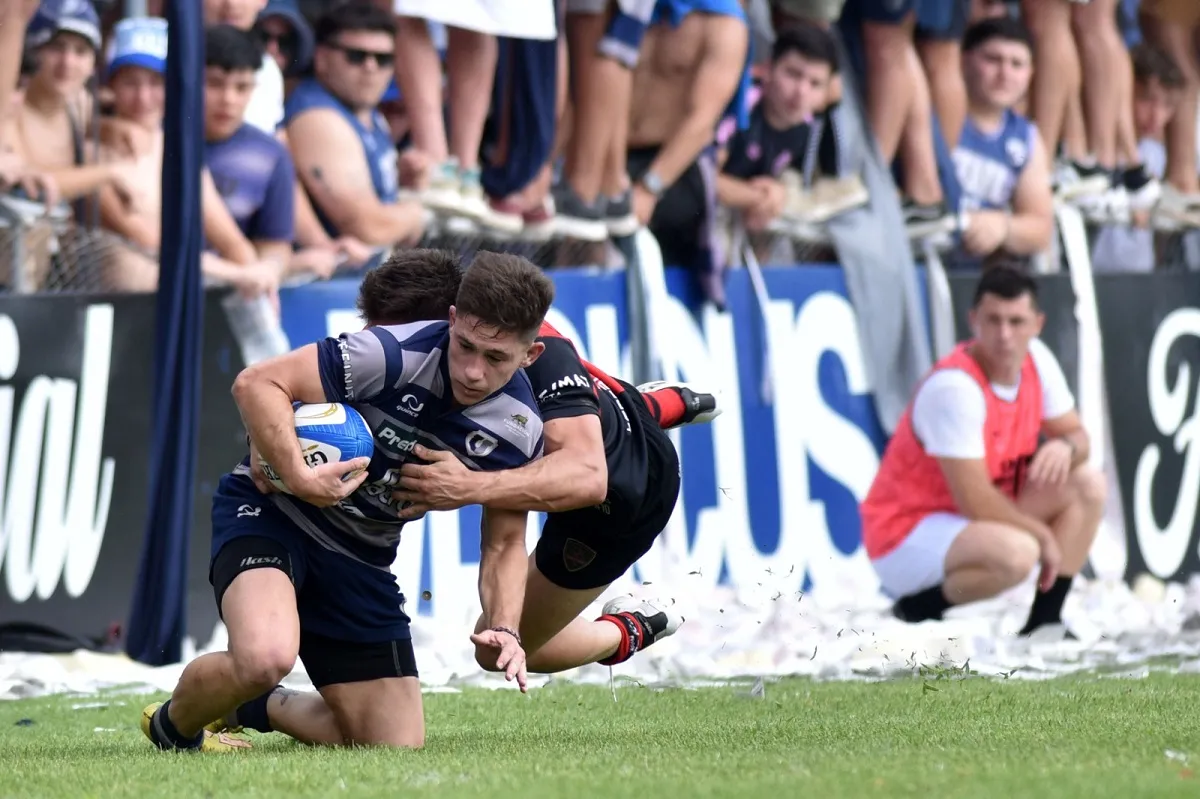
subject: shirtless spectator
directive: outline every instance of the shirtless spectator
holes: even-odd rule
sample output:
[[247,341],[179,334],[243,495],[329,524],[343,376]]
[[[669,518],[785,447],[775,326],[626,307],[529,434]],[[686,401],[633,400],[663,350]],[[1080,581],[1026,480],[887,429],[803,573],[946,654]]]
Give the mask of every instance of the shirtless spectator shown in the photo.
[[778,32],[776,37],[762,96],[751,113],[748,128],[734,133],[718,155],[720,170],[717,181],[717,197],[722,205],[740,211],[747,229],[753,232],[763,231],[781,214],[785,203],[785,189],[779,178],[785,169],[803,170],[812,130],[810,120],[826,105],[831,81],[837,70],[837,50],[831,34],[812,24]]
[[1200,178],[1198,174],[1197,153],[1198,143],[1197,116],[1200,99],[1200,51],[1196,48],[1200,39],[1200,4],[1191,0],[1142,0],[1140,22],[1146,40],[1162,49],[1178,67],[1186,84],[1178,94],[1178,107],[1167,128],[1167,163],[1165,176],[1170,188],[1164,187],[1160,210],[1168,210],[1174,215],[1195,215],[1200,208]]
[[647,32],[635,75],[629,129],[628,169],[633,182],[633,209],[641,224],[647,225],[659,243],[665,263],[694,271],[707,298],[722,309],[726,305],[723,272],[709,232],[715,221],[710,199],[715,196],[715,165],[708,153],[718,123],[732,100],[741,92],[747,59],[748,33],[744,14],[737,0],[664,0],[655,11],[662,15]]
[[330,238],[348,234],[370,245],[387,246],[418,241],[423,228],[423,208],[412,200],[398,200],[397,153],[386,121],[376,108],[390,81],[395,47],[395,25],[391,14],[367,2],[350,2],[323,16],[315,25],[314,76],[301,83],[288,99],[285,125],[297,172],[311,196],[315,210]]
[[[136,209],[121,201],[114,190],[106,188],[100,194],[101,223],[120,238],[107,277],[108,288],[129,291],[152,291],[157,287],[161,238],[161,177],[164,139],[162,121],[165,110],[165,78],[167,43],[167,22],[159,18],[132,18],[119,22],[114,29],[114,45],[107,71],[117,119],[140,130],[148,141],[147,152],[135,161],[130,178],[144,200]],[[215,252],[205,252],[200,265],[207,278],[235,284],[248,294],[273,291],[278,284],[279,266],[258,260],[252,247],[233,225],[206,170],[202,178],[202,209],[205,235]]]
[[1048,249],[1053,233],[1053,202],[1049,182],[1048,154],[1035,126],[1012,108],[1027,93],[1032,71],[1032,47],[1027,30],[1018,22],[1005,17],[976,23],[966,32],[963,42],[963,68],[968,90],[968,115],[953,157],[962,193],[961,203],[966,219],[961,241],[968,257],[962,265],[979,266],[979,259],[1001,252],[1026,257]]
[[136,207],[142,198],[136,186],[135,165],[129,160],[97,161],[97,154],[89,144],[88,130],[92,104],[86,85],[94,73],[100,42],[98,17],[88,0],[67,0],[56,18],[37,13],[28,29],[27,44],[35,50],[37,70],[30,78],[21,105],[5,127],[4,146],[31,167],[47,172],[57,184],[61,197],[72,202],[76,223],[83,226],[88,220],[86,198],[110,186],[127,206]]
[[1026,274],[1000,266],[982,273],[969,317],[973,337],[933,367],[901,419],[862,507],[863,540],[884,592],[896,600],[893,613],[907,623],[941,618],[949,608],[992,597],[1023,582],[1039,563],[1038,590],[1021,635],[1061,623],[1061,610],[1074,578],[1085,563],[1104,511],[1105,479],[1087,464],[1089,443],[1057,359],[1038,338],[1045,318],[1038,307],[1036,285]]
[[655,5],[654,0],[568,0],[566,22],[570,61],[570,78],[573,88],[573,118],[569,138],[566,143],[562,178],[554,193],[558,227],[564,235],[582,240],[599,241],[611,236],[628,236],[635,232],[639,224],[633,213],[626,166],[627,116],[613,113],[613,109],[628,108],[641,45]]
[[[7,121],[13,112],[18,112],[23,101],[23,92],[18,91],[24,59],[24,36],[26,27],[37,10],[38,2],[31,0],[0,0],[0,131],[4,130]],[[57,203],[57,186],[49,176],[33,168],[19,155],[0,143],[0,193],[17,186],[27,196],[51,205]]]

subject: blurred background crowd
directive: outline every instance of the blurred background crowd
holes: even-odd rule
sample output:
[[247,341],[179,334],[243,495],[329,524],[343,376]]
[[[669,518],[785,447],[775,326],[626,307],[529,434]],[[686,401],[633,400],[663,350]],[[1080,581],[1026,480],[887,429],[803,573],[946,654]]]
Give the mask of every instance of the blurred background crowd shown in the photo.
[[[1151,270],[1164,262],[1164,240],[1190,252],[1190,230],[1200,226],[1197,119],[1200,108],[1200,2],[1193,0],[266,0],[201,0],[206,23],[203,213],[205,279],[261,296],[285,284],[362,271],[393,248],[437,241],[524,249],[549,269],[611,264],[619,257],[609,241],[649,228],[666,264],[691,269],[704,296],[721,306],[723,271],[750,256],[776,266],[815,260],[824,227],[847,212],[881,203],[895,204],[911,241],[937,238],[951,268],[978,268],[995,259],[1027,261],[1053,248],[1055,208],[1074,205],[1090,224],[1095,269]],[[163,0],[0,0],[0,290],[154,291],[157,283],[164,135],[167,26]],[[865,158],[890,166],[895,192],[869,191],[861,173]],[[865,146],[842,135],[852,113],[868,133]]]

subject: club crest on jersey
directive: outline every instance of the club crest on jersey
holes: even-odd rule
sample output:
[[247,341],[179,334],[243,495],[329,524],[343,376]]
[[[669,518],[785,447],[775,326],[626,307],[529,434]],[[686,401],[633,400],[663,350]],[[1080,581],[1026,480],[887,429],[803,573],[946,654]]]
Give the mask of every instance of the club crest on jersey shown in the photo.
[[465,443],[466,449],[471,456],[476,457],[485,457],[496,449],[498,443],[496,439],[490,435],[480,430],[476,430],[466,436]]
[[563,558],[564,566],[568,572],[577,572],[589,566],[594,560],[597,554],[594,549],[573,538],[569,538],[564,542],[563,551]]

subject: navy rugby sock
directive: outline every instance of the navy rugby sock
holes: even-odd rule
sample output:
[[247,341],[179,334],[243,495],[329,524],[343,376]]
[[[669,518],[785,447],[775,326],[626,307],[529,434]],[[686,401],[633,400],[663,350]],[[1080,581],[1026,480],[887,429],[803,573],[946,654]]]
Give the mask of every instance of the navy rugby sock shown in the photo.
[[234,720],[237,726],[263,733],[269,733],[274,731],[269,721],[268,708],[268,703],[271,697],[281,686],[277,686],[262,695],[243,704],[236,709],[234,716]]
[[203,743],[204,730],[201,730],[193,739],[182,735],[170,719],[168,711],[171,700],[167,700],[156,712],[150,724],[151,737],[160,748],[167,749],[198,749]]

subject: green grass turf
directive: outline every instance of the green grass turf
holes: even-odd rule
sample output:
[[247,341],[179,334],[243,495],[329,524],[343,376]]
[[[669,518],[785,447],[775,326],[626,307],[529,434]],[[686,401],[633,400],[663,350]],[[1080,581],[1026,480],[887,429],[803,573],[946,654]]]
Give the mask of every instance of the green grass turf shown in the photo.
[[786,681],[766,684],[764,697],[749,697],[746,686],[662,691],[619,682],[617,703],[606,688],[553,685],[524,696],[508,690],[426,695],[427,747],[422,752],[317,749],[298,745],[278,735],[252,737],[256,749],[236,755],[166,754],[153,749],[137,729],[141,708],[154,697],[107,694],[108,708],[70,709],[91,699],[61,697],[0,703],[0,797],[242,797],[419,796],[687,799],[702,797],[768,797],[772,799],[899,796],[946,797],[1200,797],[1200,780],[1192,774],[1190,761],[1200,756],[1196,711],[1200,704],[1200,677],[1154,674],[1143,680],[1079,677],[1040,682],[940,676],[875,684]]

